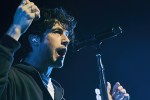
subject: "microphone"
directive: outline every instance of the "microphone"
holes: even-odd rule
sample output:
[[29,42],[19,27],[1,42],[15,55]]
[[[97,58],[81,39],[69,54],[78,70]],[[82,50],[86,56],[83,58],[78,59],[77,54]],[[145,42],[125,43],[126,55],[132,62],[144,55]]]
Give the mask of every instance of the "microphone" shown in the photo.
[[92,36],[92,38],[81,42],[76,42],[76,41],[72,44],[74,51],[78,51],[86,47],[94,45],[99,43],[106,39],[113,38],[111,37],[115,37],[119,34],[123,32],[122,31],[121,27],[115,27],[113,28],[112,28],[101,33],[97,33]]

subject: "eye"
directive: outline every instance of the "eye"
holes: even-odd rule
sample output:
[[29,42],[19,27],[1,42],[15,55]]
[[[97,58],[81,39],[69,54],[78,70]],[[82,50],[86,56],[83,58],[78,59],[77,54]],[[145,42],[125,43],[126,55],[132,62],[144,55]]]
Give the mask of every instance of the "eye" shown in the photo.
[[52,32],[55,33],[62,34],[62,31],[58,30],[56,30]]

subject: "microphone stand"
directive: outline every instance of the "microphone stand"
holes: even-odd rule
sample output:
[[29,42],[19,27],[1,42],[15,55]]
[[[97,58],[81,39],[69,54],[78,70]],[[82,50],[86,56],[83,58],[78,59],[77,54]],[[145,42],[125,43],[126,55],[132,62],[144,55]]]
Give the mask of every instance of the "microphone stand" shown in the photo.
[[[100,94],[101,100],[109,100],[107,90],[106,80],[104,71],[104,67],[101,59],[101,54],[99,52],[96,54],[97,62],[97,66],[99,70],[99,78],[100,82],[99,86],[100,90]],[[100,46],[98,46],[97,48],[98,52],[100,50]]]
[[77,43],[73,46],[76,50],[77,51],[78,51],[88,46],[92,46],[92,45],[96,44],[96,48],[98,52],[97,54],[96,55],[97,61],[97,65],[99,69],[99,75],[100,83],[99,87],[100,89],[100,93],[101,99],[99,100],[109,100],[107,90],[107,86],[105,77],[104,68],[103,63],[102,65],[101,54],[99,52],[100,51],[100,47],[101,41],[106,39],[114,37],[121,33],[122,33],[122,29],[119,27],[115,27],[117,28],[113,28],[109,30],[102,33],[100,33],[94,34],[93,38],[88,40],[87,40]]

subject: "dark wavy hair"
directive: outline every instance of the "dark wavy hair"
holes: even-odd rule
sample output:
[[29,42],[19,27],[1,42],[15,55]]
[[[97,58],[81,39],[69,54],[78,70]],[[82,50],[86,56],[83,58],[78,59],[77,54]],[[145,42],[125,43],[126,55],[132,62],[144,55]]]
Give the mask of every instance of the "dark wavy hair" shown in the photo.
[[74,33],[74,28],[76,27],[76,23],[77,23],[74,18],[74,17],[68,14],[67,13],[62,7],[58,7],[60,8],[51,9],[47,9],[45,8],[40,9],[41,15],[40,13],[41,17],[41,18],[33,23],[27,31],[27,34],[31,34],[29,33],[40,35],[38,36],[42,36],[44,32],[48,29],[51,29],[54,24],[57,23],[56,20],[59,22],[60,22],[64,29],[68,30],[69,32],[69,39],[72,40],[73,40],[75,36]]
[[37,19],[39,20],[33,22],[29,28],[23,36],[21,36],[20,40],[19,40],[21,44],[21,48],[18,51],[15,58],[16,58],[16,62],[21,59],[25,57],[28,53],[32,51],[32,49],[30,45],[28,40],[28,36],[29,34],[33,34],[37,35],[41,37],[41,41],[47,29],[51,29],[54,24],[57,23],[56,20],[63,26],[63,28],[69,31],[69,36],[68,36],[70,40],[74,40],[75,37],[74,32],[74,28],[76,27],[76,23],[77,23],[73,16],[70,15],[61,7],[58,8],[53,9],[41,8],[40,11],[40,15],[41,15],[40,19]]

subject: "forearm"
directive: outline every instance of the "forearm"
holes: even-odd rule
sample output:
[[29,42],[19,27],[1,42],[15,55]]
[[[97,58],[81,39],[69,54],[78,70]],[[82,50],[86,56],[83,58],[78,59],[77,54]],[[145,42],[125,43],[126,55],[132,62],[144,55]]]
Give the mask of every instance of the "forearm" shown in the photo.
[[20,46],[20,45],[17,41],[10,37],[5,35],[5,37],[4,35],[0,41],[0,97],[7,84],[8,80],[8,74],[12,65],[13,60],[13,56],[16,51]]
[[7,84],[8,80],[8,74],[12,65],[13,61],[13,57],[15,52],[20,46],[18,42],[17,42],[22,34],[24,34],[35,18],[36,16],[40,17],[40,11],[36,5],[28,0],[22,0],[21,4],[18,7],[14,16],[14,19],[12,24],[6,33],[2,38],[2,40],[0,40],[0,97]]

